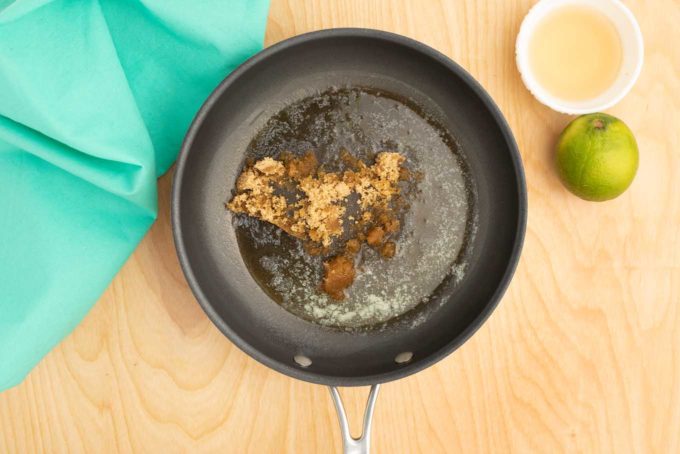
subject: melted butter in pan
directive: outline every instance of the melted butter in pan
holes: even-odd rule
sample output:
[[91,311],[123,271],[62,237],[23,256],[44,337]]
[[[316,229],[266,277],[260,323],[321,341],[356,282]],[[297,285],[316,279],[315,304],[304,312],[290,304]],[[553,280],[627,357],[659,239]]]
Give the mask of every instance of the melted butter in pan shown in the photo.
[[391,259],[386,259],[364,245],[358,258],[356,277],[344,300],[336,301],[320,290],[324,257],[308,255],[300,241],[284,233],[275,226],[244,216],[234,216],[234,223],[241,252],[248,269],[262,288],[286,310],[306,320],[335,328],[354,329],[378,325],[394,319],[425,303],[438,286],[454,271],[459,279],[474,226],[474,194],[463,156],[450,135],[413,102],[391,94],[362,88],[331,89],[294,103],[270,119],[248,147],[245,158],[258,159],[268,156],[276,157],[286,150],[301,155],[313,149],[318,160],[332,171],[342,170],[341,150],[346,150],[355,157],[370,163],[379,151],[395,151],[405,155],[409,169],[422,175],[416,190],[407,191],[405,198],[409,206],[401,220],[402,228],[396,239],[396,255]]

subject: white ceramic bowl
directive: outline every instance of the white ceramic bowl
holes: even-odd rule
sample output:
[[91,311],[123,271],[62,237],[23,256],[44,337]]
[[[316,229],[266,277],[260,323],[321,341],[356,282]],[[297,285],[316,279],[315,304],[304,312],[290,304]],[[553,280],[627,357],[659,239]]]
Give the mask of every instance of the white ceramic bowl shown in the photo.
[[[535,4],[523,20],[516,42],[516,62],[524,84],[529,90],[540,102],[553,109],[560,112],[574,115],[602,111],[611,107],[620,101],[630,90],[640,74],[644,58],[644,48],[642,34],[635,18],[629,9],[619,0],[542,0]],[[622,62],[620,72],[612,85],[604,92],[592,99],[573,101],[563,100],[552,95],[538,83],[533,74],[529,62],[528,49],[530,39],[536,27],[546,15],[557,9],[565,6],[586,6],[598,10],[611,20],[620,37],[622,46]]]

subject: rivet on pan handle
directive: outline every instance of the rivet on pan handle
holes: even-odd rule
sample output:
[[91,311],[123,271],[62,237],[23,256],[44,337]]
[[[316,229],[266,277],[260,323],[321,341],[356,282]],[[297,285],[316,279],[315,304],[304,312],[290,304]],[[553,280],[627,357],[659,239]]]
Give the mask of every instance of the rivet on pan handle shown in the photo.
[[364,415],[362,433],[359,438],[353,438],[350,433],[349,425],[343,403],[337,387],[331,386],[329,387],[334,404],[338,415],[343,442],[344,454],[368,454],[370,450],[371,427],[374,408],[380,386],[379,383],[371,386]]

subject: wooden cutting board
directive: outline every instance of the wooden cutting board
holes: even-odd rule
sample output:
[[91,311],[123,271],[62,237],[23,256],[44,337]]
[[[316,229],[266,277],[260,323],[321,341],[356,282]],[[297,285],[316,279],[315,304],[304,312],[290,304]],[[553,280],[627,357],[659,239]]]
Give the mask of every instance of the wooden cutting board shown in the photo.
[[[563,190],[553,170],[552,151],[556,136],[570,119],[539,104],[523,87],[514,63],[514,42],[520,23],[533,0],[341,1],[272,0],[266,44],[320,28],[351,26],[385,29],[422,41],[455,59],[485,86],[508,119],[520,147],[526,170],[530,206],[526,242],[517,274],[498,310],[471,340],[443,362],[415,376],[384,386],[375,409],[374,453],[680,452],[680,188],[680,6],[676,0],[624,0],[639,20],[645,38],[646,59],[641,78],[627,98],[609,112],[625,120],[636,134],[641,152],[639,172],[630,190],[617,200],[600,204],[581,201]],[[83,323],[38,365],[22,385],[0,394],[0,453],[65,452],[140,452],[315,453],[340,452],[339,430],[327,388],[293,380],[260,366],[228,342],[206,318],[187,287],[174,253],[169,220],[170,174],[160,180],[160,216],[148,235]],[[358,427],[367,389],[345,391],[354,427]]]

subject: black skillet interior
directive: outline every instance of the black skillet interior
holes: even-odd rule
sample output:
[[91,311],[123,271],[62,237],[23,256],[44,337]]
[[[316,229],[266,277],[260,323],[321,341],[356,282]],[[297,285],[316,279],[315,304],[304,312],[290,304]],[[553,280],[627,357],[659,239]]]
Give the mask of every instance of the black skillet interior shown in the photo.
[[[202,307],[217,327],[245,352],[271,368],[294,377],[316,383],[347,386],[374,384],[400,378],[429,366],[457,348],[483,323],[500,299],[514,271],[523,241],[526,219],[526,191],[520,158],[506,121],[482,88],[460,67],[431,48],[397,35],[364,29],[335,29],[298,36],[269,48],[252,58],[230,75],[207,100],[190,129],[178,161],[173,190],[173,228],[180,261],[190,285]],[[477,230],[466,275],[461,283],[442,288],[438,298],[445,304],[427,303],[424,321],[415,327],[399,326],[360,334],[337,331],[306,322],[288,313],[268,297],[251,276],[240,255],[233,228],[223,208],[242,165],[244,149],[266,120],[291,102],[332,86],[358,86],[385,90],[409,98],[430,112],[455,138],[466,157],[476,190]],[[412,361],[397,365],[394,357],[403,352],[413,352]],[[295,364],[294,355],[307,356],[313,363],[305,368]]]

